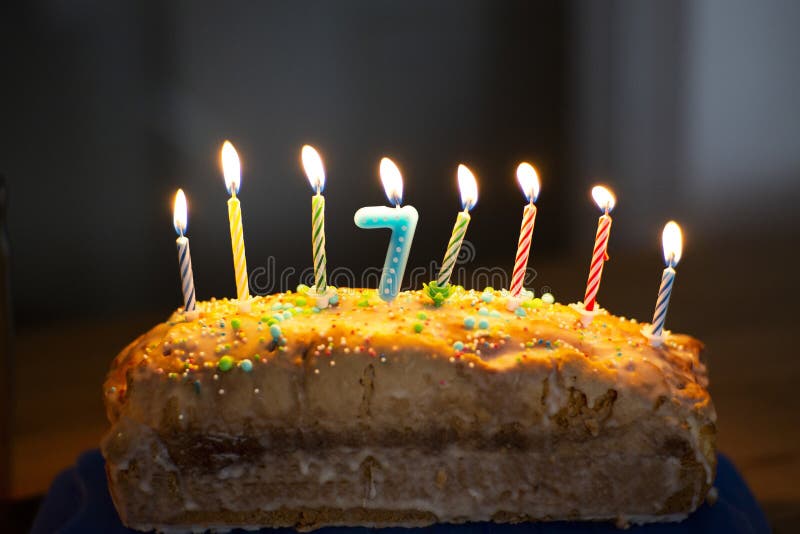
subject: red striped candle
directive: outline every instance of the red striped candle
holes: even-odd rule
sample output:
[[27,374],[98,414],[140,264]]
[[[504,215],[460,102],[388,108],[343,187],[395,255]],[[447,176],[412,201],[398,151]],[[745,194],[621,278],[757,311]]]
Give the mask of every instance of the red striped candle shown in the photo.
[[607,250],[612,220],[609,214],[614,207],[616,201],[614,195],[606,188],[602,186],[595,186],[592,190],[592,195],[599,208],[604,212],[598,221],[598,225],[584,301],[584,309],[590,312],[594,310],[603,270],[604,262],[608,259]]
[[523,210],[523,214],[517,250],[510,288],[511,297],[518,297],[522,291],[527,267],[537,209],[534,203],[538,197],[540,186],[538,176],[533,166],[524,162],[517,167],[517,179],[529,203]]

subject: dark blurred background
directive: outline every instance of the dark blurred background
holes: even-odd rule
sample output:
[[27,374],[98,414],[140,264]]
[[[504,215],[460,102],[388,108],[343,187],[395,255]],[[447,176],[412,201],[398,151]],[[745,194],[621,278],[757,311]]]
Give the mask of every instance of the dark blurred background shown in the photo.
[[661,271],[660,230],[670,217],[682,223],[687,239],[667,326],[697,335],[707,343],[720,422],[720,447],[739,464],[776,525],[797,525],[800,469],[798,402],[791,391],[800,377],[794,333],[800,182],[800,3],[789,0],[565,1],[407,1],[113,2],[79,0],[70,2],[8,2],[0,8],[2,55],[0,171],[7,178],[16,371],[6,350],[5,378],[16,393],[4,429],[12,428],[11,469],[0,470],[8,494],[19,500],[41,494],[54,474],[100,438],[105,426],[99,385],[115,351],[181,303],[170,203],[175,189],[183,186],[189,198],[189,228],[198,298],[234,296],[224,188],[217,158],[222,140],[231,139],[243,160],[242,199],[248,264],[251,270],[275,258],[277,270],[310,266],[310,189],[299,163],[299,148],[306,142],[321,150],[326,166],[328,266],[360,270],[382,264],[387,236],[357,229],[351,219],[357,207],[386,203],[377,173],[380,156],[391,155],[405,173],[405,198],[421,215],[408,269],[441,259],[459,203],[454,169],[462,161],[478,176],[480,196],[468,234],[477,254],[467,268],[499,266],[511,270],[524,200],[513,177],[516,164],[527,159],[539,169],[542,185],[531,263],[538,275],[527,284],[539,292],[549,287],[561,302],[582,298],[598,210],[589,199],[589,187],[600,180],[615,189],[618,201],[600,301],[614,313],[649,320]]

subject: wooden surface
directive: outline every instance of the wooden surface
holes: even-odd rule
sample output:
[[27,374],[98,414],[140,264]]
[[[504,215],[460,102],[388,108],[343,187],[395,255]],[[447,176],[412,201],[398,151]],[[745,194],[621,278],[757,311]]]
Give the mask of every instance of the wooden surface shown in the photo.
[[[761,241],[753,251],[763,262],[747,261],[751,256],[728,245],[714,244],[712,250],[694,243],[679,268],[668,326],[694,334],[706,343],[712,382],[712,395],[718,411],[719,448],[732,458],[745,477],[778,532],[800,532],[800,402],[795,392],[800,386],[800,361],[794,343],[799,315],[790,311],[789,291],[797,292],[789,283],[793,262],[783,261],[781,251],[788,243]],[[101,385],[111,359],[129,341],[168,315],[169,309],[148,315],[28,326],[19,333],[16,343],[17,363],[12,495],[21,498],[45,492],[55,473],[74,462],[79,452],[97,446],[107,424],[102,406]],[[612,257],[600,293],[600,303],[617,314],[649,320],[660,274],[659,259],[650,254],[639,257]],[[538,262],[539,276],[533,286],[549,285],[559,300],[578,300],[585,274],[579,267],[589,259],[581,257],[552,263]]]

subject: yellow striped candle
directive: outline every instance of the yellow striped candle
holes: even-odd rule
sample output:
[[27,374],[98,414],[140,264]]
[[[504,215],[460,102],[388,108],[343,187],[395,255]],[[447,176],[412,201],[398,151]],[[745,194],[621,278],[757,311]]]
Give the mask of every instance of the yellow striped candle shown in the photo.
[[241,169],[238,155],[234,147],[229,141],[225,141],[221,151],[221,156],[223,171],[226,187],[231,197],[228,201],[228,210],[237,294],[238,300],[243,301],[249,299],[249,289],[243,233],[241,207],[237,194],[239,190],[241,181]]
[[458,214],[436,282],[439,287],[448,284],[469,223],[471,219],[469,212],[475,205],[477,201],[477,186],[475,178],[471,171],[465,165],[460,164],[458,168],[458,180],[462,201],[463,211]]
[[316,150],[308,145],[304,145],[301,152],[301,157],[304,168],[309,181],[316,194],[312,198],[312,248],[316,293],[320,295],[324,294],[327,288],[326,273],[325,228],[324,212],[325,208],[325,199],[322,194],[325,184],[325,173],[321,158]]

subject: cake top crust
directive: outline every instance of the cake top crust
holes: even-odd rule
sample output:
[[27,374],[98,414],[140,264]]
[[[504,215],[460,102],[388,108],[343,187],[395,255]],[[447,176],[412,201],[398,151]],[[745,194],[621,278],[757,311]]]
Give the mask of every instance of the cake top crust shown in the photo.
[[198,385],[206,378],[240,373],[249,374],[273,362],[303,367],[316,374],[325,373],[339,360],[367,356],[379,364],[390,363],[398,351],[412,351],[461,367],[472,373],[503,373],[545,365],[577,365],[642,395],[654,403],[665,397],[689,410],[713,411],[708,394],[706,369],[699,356],[703,345],[691,336],[668,333],[662,346],[653,348],[642,332],[643,324],[601,310],[590,324],[583,325],[577,306],[549,303],[529,295],[511,306],[509,292],[490,288],[480,291],[457,288],[441,306],[435,306],[424,291],[402,291],[391,304],[381,300],[374,289],[337,288],[328,308],[318,309],[316,297],[307,289],[253,298],[246,303],[222,298],[198,302],[196,312],[175,311],[167,320],[136,340],[116,357],[104,387],[111,420],[125,402],[131,372],[138,368],[172,381]]

